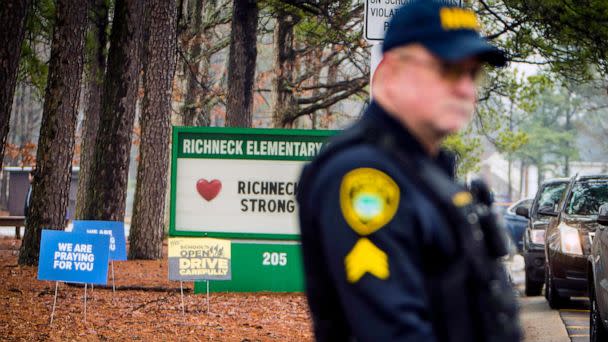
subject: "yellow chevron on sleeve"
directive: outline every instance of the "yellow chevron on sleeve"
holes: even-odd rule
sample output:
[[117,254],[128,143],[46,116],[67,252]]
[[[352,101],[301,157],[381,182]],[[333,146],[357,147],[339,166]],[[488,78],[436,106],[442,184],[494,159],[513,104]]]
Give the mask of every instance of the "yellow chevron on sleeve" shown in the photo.
[[368,273],[382,280],[386,280],[390,274],[387,254],[376,246],[367,238],[360,238],[352,249],[345,258],[345,266],[347,281],[351,283],[357,283],[364,274]]

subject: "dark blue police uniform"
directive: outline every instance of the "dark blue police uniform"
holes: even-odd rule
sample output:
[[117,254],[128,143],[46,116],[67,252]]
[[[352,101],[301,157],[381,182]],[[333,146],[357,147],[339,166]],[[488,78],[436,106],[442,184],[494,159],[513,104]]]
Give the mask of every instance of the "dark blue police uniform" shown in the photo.
[[[360,121],[329,142],[315,159],[303,170],[297,194],[307,294],[317,340],[323,341],[518,341],[520,336],[514,297],[500,260],[506,251],[502,233],[492,216],[489,192],[481,183],[473,183],[469,191],[453,181],[453,159],[443,152],[436,158],[431,157],[408,130],[373,101]],[[396,12],[389,24],[383,46],[384,53],[394,48],[411,44],[420,44],[447,65],[472,57],[495,66],[503,66],[506,60],[504,53],[491,45],[479,35],[479,25],[473,12],[459,7],[448,1],[412,0]],[[400,108],[400,115],[407,115],[406,108]]]
[[[437,204],[404,169],[402,162],[389,150],[364,137],[393,137],[392,148],[409,158],[413,165],[433,164],[445,180],[451,182],[454,160],[442,152],[436,160],[428,156],[418,141],[376,103],[372,102],[362,120],[333,141],[303,173],[299,193],[301,231],[308,300],[313,317],[316,339],[323,341],[357,340],[366,341],[427,341],[444,340],[465,341],[488,340],[484,333],[482,314],[505,315],[504,323],[515,318],[490,307],[480,309],[470,292],[475,290],[467,284],[475,278],[468,276],[471,268],[467,266],[457,234],[450,228],[453,224]],[[518,340],[517,324],[513,321],[515,328],[504,341]],[[513,298],[507,298],[507,311],[514,310]],[[501,289],[509,289],[503,277],[500,284]],[[365,132],[372,125],[373,132]]]

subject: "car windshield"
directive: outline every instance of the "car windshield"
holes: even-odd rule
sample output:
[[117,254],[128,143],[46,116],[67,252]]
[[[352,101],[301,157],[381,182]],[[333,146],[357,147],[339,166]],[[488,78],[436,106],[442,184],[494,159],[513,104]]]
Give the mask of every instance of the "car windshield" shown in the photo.
[[576,215],[597,215],[599,207],[603,204],[608,203],[608,180],[598,180],[594,181],[585,181],[576,183],[573,187],[571,196],[569,200],[565,211],[567,214]]
[[540,208],[545,207],[550,207],[553,211],[555,208],[555,204],[560,200],[567,185],[565,181],[564,183],[552,183],[545,186],[540,196],[538,201],[535,206],[534,210],[536,211]]

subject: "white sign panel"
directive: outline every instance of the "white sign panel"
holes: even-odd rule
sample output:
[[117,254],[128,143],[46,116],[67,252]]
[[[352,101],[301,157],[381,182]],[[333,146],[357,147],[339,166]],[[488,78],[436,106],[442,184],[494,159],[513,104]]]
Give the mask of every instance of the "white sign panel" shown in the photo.
[[303,166],[317,154],[328,137],[336,133],[330,131],[219,128],[174,128],[173,143],[170,236],[199,236],[241,238],[299,239],[296,196],[298,182]]
[[179,158],[177,164],[177,176],[179,180],[176,190],[176,227],[183,231],[223,232],[228,233],[299,234],[298,230],[295,193],[303,162],[295,161],[284,161],[280,162],[259,160],[197,159]]
[[372,41],[384,41],[384,36],[390,20],[398,8],[405,4],[410,2],[412,0],[367,0],[365,10],[365,39]]

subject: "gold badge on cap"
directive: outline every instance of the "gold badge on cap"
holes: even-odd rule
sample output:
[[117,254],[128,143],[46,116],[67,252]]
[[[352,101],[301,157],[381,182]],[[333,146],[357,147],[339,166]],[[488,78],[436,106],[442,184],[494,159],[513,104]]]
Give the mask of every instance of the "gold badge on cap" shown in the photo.
[[440,17],[442,26],[444,30],[449,30],[468,29],[478,31],[480,26],[477,20],[476,16],[474,12],[469,10],[455,7],[445,7],[440,10]]
[[384,226],[393,218],[398,208],[400,196],[400,189],[393,179],[385,173],[376,169],[370,168],[358,168],[349,172],[343,177],[340,189],[340,204],[343,215],[349,226],[359,234],[364,236],[372,233]]

